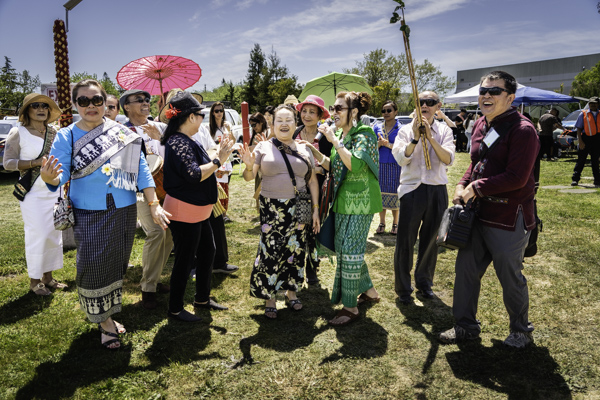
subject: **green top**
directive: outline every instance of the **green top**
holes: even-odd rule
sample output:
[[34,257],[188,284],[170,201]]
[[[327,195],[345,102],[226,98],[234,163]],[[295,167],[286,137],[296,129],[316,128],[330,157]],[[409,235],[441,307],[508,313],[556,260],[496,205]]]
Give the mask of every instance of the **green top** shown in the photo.
[[[337,213],[358,215],[365,214],[373,214],[382,211],[382,199],[378,180],[379,170],[379,155],[377,147],[377,138],[371,127],[359,123],[351,129],[342,142],[352,155],[351,162],[351,170],[348,170],[344,179],[340,184],[339,180],[344,164],[334,148],[331,152],[331,161],[336,190],[335,199],[332,210]],[[335,133],[339,139],[343,133],[341,129]]]

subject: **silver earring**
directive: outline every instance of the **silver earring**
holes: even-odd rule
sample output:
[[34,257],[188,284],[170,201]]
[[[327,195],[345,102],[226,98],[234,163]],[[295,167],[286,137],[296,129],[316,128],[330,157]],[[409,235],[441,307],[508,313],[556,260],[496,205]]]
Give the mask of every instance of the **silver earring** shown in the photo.
[[352,120],[353,127],[356,127],[357,125],[357,120],[355,119]]

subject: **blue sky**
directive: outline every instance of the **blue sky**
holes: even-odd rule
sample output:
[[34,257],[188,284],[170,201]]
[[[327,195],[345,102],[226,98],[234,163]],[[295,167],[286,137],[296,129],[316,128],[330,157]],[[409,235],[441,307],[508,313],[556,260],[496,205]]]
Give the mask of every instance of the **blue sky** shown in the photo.
[[[115,81],[118,70],[129,61],[148,55],[167,54],[182,56],[196,61],[202,69],[202,78],[193,88],[199,90],[218,86],[222,78],[238,83],[245,78],[251,48],[258,42],[265,53],[275,50],[285,65],[304,83],[312,78],[353,66],[366,53],[379,47],[397,55],[405,52],[398,25],[389,25],[389,19],[396,3],[391,0],[329,0],[325,1],[253,0],[83,0],[69,15],[69,46],[70,72],[107,73]],[[406,19],[411,28],[411,50],[418,63],[426,58],[454,79],[457,70],[599,53],[600,17],[596,9],[597,0],[406,0]],[[55,19],[65,19],[64,0],[0,0],[0,56],[8,56],[18,71],[26,69],[45,83],[55,81],[52,27]]]

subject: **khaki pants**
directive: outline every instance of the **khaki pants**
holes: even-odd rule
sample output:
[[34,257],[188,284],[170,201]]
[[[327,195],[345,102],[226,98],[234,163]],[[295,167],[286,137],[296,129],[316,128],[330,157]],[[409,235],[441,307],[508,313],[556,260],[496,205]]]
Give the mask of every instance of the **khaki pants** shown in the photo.
[[170,229],[164,230],[153,221],[150,211],[150,207],[144,196],[144,201],[138,200],[136,204],[138,218],[147,237],[143,246],[142,263],[143,270],[142,274],[142,278],[140,282],[142,291],[147,292],[156,292],[156,286],[160,279],[161,274],[173,247],[173,241]]

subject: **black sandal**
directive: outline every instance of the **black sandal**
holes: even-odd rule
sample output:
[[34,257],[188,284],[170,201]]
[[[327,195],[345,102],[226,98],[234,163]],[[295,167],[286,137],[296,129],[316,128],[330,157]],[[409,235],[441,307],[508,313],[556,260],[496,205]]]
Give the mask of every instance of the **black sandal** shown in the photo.
[[[265,309],[264,313],[266,318],[271,319],[277,319],[277,311],[278,311],[276,307],[265,307]],[[270,313],[274,313],[275,315],[275,317],[271,317],[268,315],[267,314]]]
[[376,230],[375,234],[384,234],[385,232],[385,223],[380,223],[377,229]]
[[[290,308],[294,311],[301,311],[303,307],[302,306],[302,302],[298,299],[290,300],[288,296],[286,294],[285,297],[285,301],[287,305],[288,303],[289,308]],[[300,308],[296,308],[295,306],[300,304]]]
[[[109,332],[105,330],[102,327],[100,323],[98,323],[98,327],[101,333],[105,335],[114,338],[109,340],[102,342],[102,335],[101,338],[101,343],[104,347],[105,349],[110,350],[116,350],[120,349],[121,345],[118,334],[117,333]],[[117,343],[120,345],[116,347],[110,347],[113,343]]]

